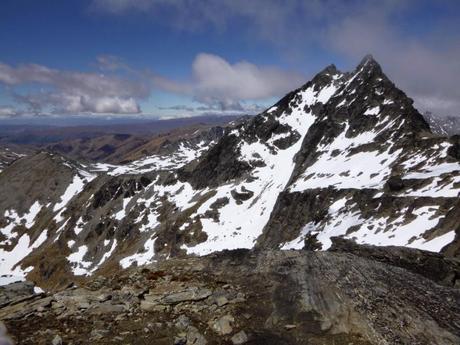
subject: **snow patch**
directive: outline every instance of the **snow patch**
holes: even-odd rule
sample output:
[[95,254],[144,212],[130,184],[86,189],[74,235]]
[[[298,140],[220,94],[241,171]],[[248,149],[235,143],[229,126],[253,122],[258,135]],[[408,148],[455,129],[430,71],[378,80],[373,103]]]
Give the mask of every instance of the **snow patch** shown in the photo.
[[132,264],[136,263],[138,266],[153,262],[154,252],[154,244],[156,240],[156,238],[150,238],[145,242],[143,252],[134,254],[126,257],[121,260],[120,259],[120,264],[123,268],[127,268],[131,266]]
[[380,106],[377,106],[370,108],[365,111],[364,114],[365,115],[378,115],[380,111]]

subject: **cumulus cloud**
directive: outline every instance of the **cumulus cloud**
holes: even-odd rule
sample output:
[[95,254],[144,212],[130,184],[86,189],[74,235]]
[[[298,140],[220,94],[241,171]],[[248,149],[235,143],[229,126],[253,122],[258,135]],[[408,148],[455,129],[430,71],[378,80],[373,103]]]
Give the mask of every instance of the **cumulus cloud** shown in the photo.
[[[190,67],[190,75],[183,81],[177,81],[150,71],[142,71],[134,69],[114,56],[99,56],[95,65],[102,73],[95,73],[59,70],[36,64],[26,64],[13,66],[0,62],[0,84],[6,85],[17,104],[22,105],[25,109],[18,110],[13,109],[15,113],[26,112],[36,114],[48,113],[59,114],[79,114],[83,113],[100,114],[136,114],[142,112],[139,102],[149,97],[155,89],[175,94],[188,96],[203,105],[204,111],[232,111],[238,113],[252,113],[258,107],[249,101],[257,101],[279,96],[301,85],[305,78],[297,73],[291,72],[268,66],[260,66],[244,61],[232,64],[219,56],[203,53],[197,55]],[[25,85],[39,85],[30,93],[20,93],[16,88]],[[178,105],[175,110],[199,111],[198,107],[191,109],[179,109]]]
[[[27,64],[16,66],[0,63],[0,83],[6,85],[9,89],[13,89],[12,94],[17,102],[26,106],[28,111],[36,114],[46,110],[56,113],[119,113],[128,114],[137,113],[141,111],[138,101],[150,95],[151,85],[144,80],[123,78],[119,78],[114,75],[107,75],[100,73],[91,73],[59,70],[36,64]],[[37,92],[28,94],[21,94],[13,90],[15,87],[23,85],[36,85],[44,88]]]
[[0,105],[0,117],[12,117],[18,115],[18,114],[17,110],[13,107],[8,105]]
[[164,90],[193,96],[198,101],[210,105],[216,106],[223,110],[243,110],[244,108],[240,101],[249,100],[260,100],[279,96],[301,85],[306,79],[298,73],[286,71],[273,67],[261,67],[251,63],[243,61],[232,64],[220,57],[215,55],[202,53],[197,56],[193,62],[191,69],[191,79],[182,83],[162,77],[154,77],[155,85]]

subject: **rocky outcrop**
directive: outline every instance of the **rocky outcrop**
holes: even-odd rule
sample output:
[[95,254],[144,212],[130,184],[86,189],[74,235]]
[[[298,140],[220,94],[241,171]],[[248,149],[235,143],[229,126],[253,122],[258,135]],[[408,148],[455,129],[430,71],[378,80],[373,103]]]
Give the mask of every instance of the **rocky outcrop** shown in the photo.
[[191,183],[197,189],[206,188],[206,186],[215,187],[230,180],[241,177],[245,173],[249,172],[251,168],[249,164],[238,160],[239,154],[237,146],[238,142],[234,136],[224,136],[216,145],[211,148],[193,169],[190,173],[186,167],[178,171],[180,178],[186,180]]
[[408,248],[393,246],[381,247],[366,245],[358,245],[353,241],[337,237],[332,238],[332,245],[329,250],[333,252],[349,253],[393,266],[404,268],[404,269],[421,275],[441,285],[460,288],[460,260],[453,258],[447,258],[441,254]]
[[35,153],[32,148],[9,144],[7,145],[3,144],[0,148],[0,172],[20,158],[30,155],[32,155]]
[[9,285],[0,286],[0,306],[7,305],[10,301],[23,298],[34,294],[34,284],[30,282],[27,281],[23,282],[16,282],[8,284]]
[[96,277],[79,287],[73,287],[48,295],[34,295],[25,300],[15,300],[0,308],[0,316],[16,342],[22,344],[48,344],[59,337],[63,344],[144,344],[303,344],[346,345],[350,344],[371,345],[415,344],[424,345],[454,345],[460,342],[460,289],[445,285],[444,273],[436,274],[433,267],[444,267],[443,272],[452,271],[452,262],[438,255],[402,248],[376,248],[368,246],[358,246],[336,239],[333,251],[324,252],[302,251],[270,251],[256,252],[245,250],[228,251],[199,258],[173,259],[129,270],[120,274]]
[[20,214],[27,212],[35,201],[45,204],[51,200],[58,199],[64,192],[68,185],[72,182],[73,172],[73,168],[62,164],[64,161],[60,156],[54,156],[46,152],[42,152],[35,155],[17,160],[0,174],[0,182],[2,198],[0,198],[0,212],[2,216],[6,210],[12,209],[16,211]]

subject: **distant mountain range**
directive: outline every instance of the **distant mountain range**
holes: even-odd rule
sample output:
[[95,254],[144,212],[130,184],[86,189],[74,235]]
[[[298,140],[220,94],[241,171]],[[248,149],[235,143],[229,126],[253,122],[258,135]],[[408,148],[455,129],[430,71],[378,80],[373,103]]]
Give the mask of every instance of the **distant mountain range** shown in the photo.
[[221,125],[227,123],[241,116],[209,116],[199,116],[184,118],[179,118],[163,120],[139,121],[132,120],[131,122],[121,123],[108,123],[104,125],[53,126],[47,125],[26,125],[2,124],[0,127],[0,144],[4,143],[22,145],[44,145],[56,143],[63,141],[79,139],[89,139],[109,134],[126,134],[140,136],[152,136],[178,128],[201,125]]
[[134,121],[130,123],[86,126],[66,126],[6,125],[0,127],[0,170],[17,158],[34,152],[45,151],[61,154],[67,158],[90,162],[122,163],[134,160],[157,153],[162,146],[167,146],[169,142],[175,142],[181,137],[186,138],[214,127],[225,126],[232,122],[237,122],[249,117],[235,116],[196,116],[198,117],[140,122]]

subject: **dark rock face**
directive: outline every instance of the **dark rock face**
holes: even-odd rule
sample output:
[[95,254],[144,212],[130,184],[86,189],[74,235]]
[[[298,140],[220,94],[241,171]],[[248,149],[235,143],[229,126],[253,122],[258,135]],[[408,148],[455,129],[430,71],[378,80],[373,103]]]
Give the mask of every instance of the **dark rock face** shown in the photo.
[[316,222],[324,219],[327,214],[327,210],[332,200],[332,196],[337,197],[337,191],[331,187],[328,191],[320,190],[311,190],[306,193],[289,193],[285,192],[280,195],[274,208],[271,215],[271,219],[264,229],[264,232],[258,240],[258,245],[263,248],[277,248],[279,244],[288,241],[290,236],[299,232],[302,227],[309,222]]
[[396,176],[393,176],[389,178],[386,183],[387,186],[390,191],[395,192],[403,190],[405,186],[404,187],[404,182],[401,178]]
[[448,155],[454,158],[459,161],[460,161],[460,135],[456,135],[451,138],[453,145],[447,150]]
[[128,198],[132,197],[137,193],[141,191],[153,181],[147,176],[142,176],[139,178],[119,178],[115,177],[111,179],[100,188],[94,195],[92,206],[95,210],[96,209],[120,197],[124,198]]
[[240,192],[233,190],[231,192],[231,196],[235,199],[237,204],[242,204],[242,202],[248,200],[252,198],[254,194],[252,191],[248,190],[247,190],[244,186]]
[[95,278],[78,288],[69,288],[50,295],[36,296],[29,300],[12,302],[0,309],[0,315],[14,339],[21,344],[48,344],[58,336],[66,343],[119,344],[187,344],[191,342],[195,344],[280,344],[369,345],[393,344],[454,345],[460,342],[460,290],[438,284],[445,281],[441,276],[436,276],[429,261],[434,258],[438,267],[452,267],[440,256],[403,248],[381,248],[361,247],[336,240],[334,252],[278,251],[255,252],[246,250],[227,251],[200,258],[174,259],[126,271],[121,274]]
[[44,152],[32,156],[17,160],[0,175],[1,194],[0,203],[0,213],[2,216],[7,209],[14,209],[22,213],[27,211],[36,200],[44,204],[48,201],[59,197],[65,190],[72,180],[73,172],[71,168],[62,164],[63,160],[58,156],[54,156]]
[[393,266],[404,268],[404,269],[421,275],[441,285],[460,288],[460,262],[456,259],[449,259],[440,254],[401,247],[381,247],[365,245],[358,245],[352,241],[336,237],[338,238],[332,238],[332,245],[329,250],[333,252],[349,253]]
[[0,306],[6,306],[10,301],[24,298],[34,294],[34,284],[26,281],[27,282],[17,282],[2,286],[0,286]]
[[198,163],[191,173],[187,172],[185,169],[179,172],[179,176],[187,180],[196,188],[214,187],[233,179],[240,177],[251,169],[250,164],[238,161],[237,139],[233,136],[225,136],[214,146],[209,151]]
[[34,150],[28,147],[25,147],[13,145],[7,145],[3,144],[0,148],[0,172],[13,163],[19,159],[27,156],[35,154]]

